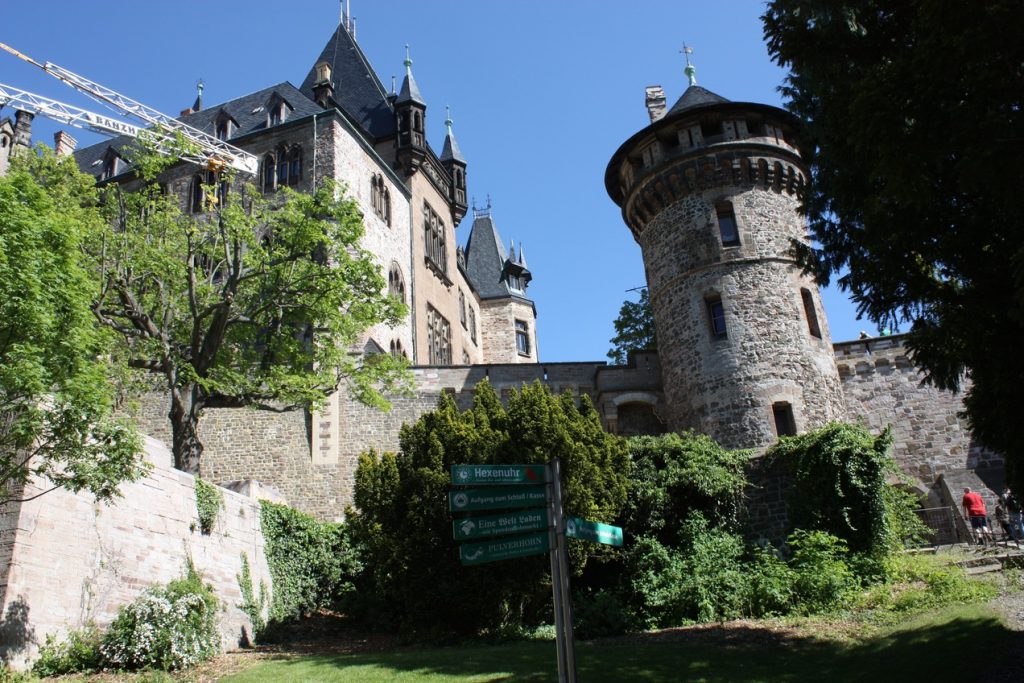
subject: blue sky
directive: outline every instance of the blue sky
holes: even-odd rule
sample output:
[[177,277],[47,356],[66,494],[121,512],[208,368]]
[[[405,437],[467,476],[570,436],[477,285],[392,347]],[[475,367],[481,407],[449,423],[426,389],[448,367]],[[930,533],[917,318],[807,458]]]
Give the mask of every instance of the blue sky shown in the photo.
[[[444,138],[445,105],[451,105],[456,137],[467,161],[469,193],[482,206],[491,197],[493,215],[504,238],[523,245],[534,279],[529,291],[537,306],[541,361],[604,360],[619,307],[645,280],[640,250],[603,187],[607,162],[621,143],[648,123],[644,102],[645,86],[662,84],[671,105],[685,90],[683,43],[691,46],[699,84],[730,100],[782,105],[777,89],[786,74],[769,60],[759,19],[764,3],[747,0],[720,0],[716,2],[582,0],[495,2],[488,0],[352,0],[357,40],[386,86],[403,74],[404,45],[409,43],[414,75],[426,102],[429,142],[439,152]],[[110,0],[103,2],[19,2],[5,8],[0,40],[41,61],[51,61],[171,115],[192,104],[197,79],[205,82],[204,101],[210,106],[285,80],[299,86],[338,22],[339,3],[334,0],[129,2]],[[38,70],[0,52],[0,82],[97,111],[100,106]],[[832,288],[822,292],[834,341],[854,339],[860,329],[876,332],[866,321],[858,321],[846,297]],[[50,143],[55,126],[40,120],[35,127],[37,139]],[[70,130],[82,146],[100,139],[83,131]],[[464,244],[472,216],[456,230],[459,242]]]

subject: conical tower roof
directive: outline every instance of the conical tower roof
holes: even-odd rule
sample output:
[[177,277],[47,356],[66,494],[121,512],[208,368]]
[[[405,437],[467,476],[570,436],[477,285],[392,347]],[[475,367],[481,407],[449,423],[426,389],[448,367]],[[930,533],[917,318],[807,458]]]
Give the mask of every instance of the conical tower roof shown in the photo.
[[440,160],[441,162],[454,161],[466,164],[466,160],[463,156],[456,141],[452,128],[453,121],[450,116],[450,110],[446,109],[448,116],[445,122],[447,132]]
[[326,61],[331,66],[331,83],[334,93],[333,98],[351,119],[355,121],[373,138],[391,136],[395,131],[395,117],[388,100],[388,94],[360,48],[344,25],[339,24],[301,85],[300,91],[312,100],[316,100],[313,88],[316,81],[316,65]]
[[408,102],[413,102],[425,106],[426,104],[421,95],[412,73],[411,67],[413,62],[409,56],[409,46],[406,44],[406,58],[404,62],[406,69],[406,74],[403,80],[400,91],[396,100],[396,104]]
[[689,86],[683,94],[670,110],[667,115],[671,115],[695,108],[710,105],[730,102],[725,98],[720,96],[700,86],[694,84]]

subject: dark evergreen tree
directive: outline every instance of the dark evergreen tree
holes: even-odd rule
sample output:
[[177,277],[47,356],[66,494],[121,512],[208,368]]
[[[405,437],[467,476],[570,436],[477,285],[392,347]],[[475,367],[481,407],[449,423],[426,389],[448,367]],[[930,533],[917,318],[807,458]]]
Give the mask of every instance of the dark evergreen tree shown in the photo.
[[657,350],[654,321],[649,299],[649,293],[647,288],[643,288],[638,302],[625,301],[620,309],[619,316],[613,323],[617,334],[609,341],[614,345],[606,355],[617,365],[623,365],[627,362],[629,352],[635,350]]
[[783,89],[790,110],[804,120],[803,152],[811,167],[811,181],[802,200],[818,250],[802,250],[801,259],[823,284],[835,277],[858,305],[858,311],[885,328],[910,323],[907,346],[931,383],[955,391],[968,376],[965,402],[972,431],[985,444],[1004,453],[1018,486],[1024,485],[1024,443],[1015,432],[1024,395],[1024,357],[1017,350],[1024,333],[1024,198],[1020,157],[1024,140],[1024,5],[1014,0],[968,3],[945,0],[773,0],[763,16],[768,47],[774,59],[791,72]]

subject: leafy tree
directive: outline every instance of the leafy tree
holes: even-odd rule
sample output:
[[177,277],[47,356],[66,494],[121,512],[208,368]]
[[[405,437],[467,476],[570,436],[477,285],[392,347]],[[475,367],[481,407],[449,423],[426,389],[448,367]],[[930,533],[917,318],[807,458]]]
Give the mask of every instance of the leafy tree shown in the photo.
[[[365,615],[380,624],[409,632],[436,633],[445,629],[472,634],[483,630],[536,625],[546,618],[552,605],[547,556],[535,556],[470,567],[460,566],[448,505],[451,464],[543,463],[554,457],[561,457],[566,514],[611,522],[625,502],[630,467],[623,440],[602,430],[599,417],[585,396],[578,404],[570,395],[554,396],[538,383],[513,392],[505,409],[487,381],[477,384],[473,407],[461,413],[450,396],[443,393],[436,409],[401,430],[399,454],[363,454],[357,470],[354,495],[356,508],[348,517],[353,540],[362,551],[365,570],[358,587]],[[579,572],[595,546],[573,545],[573,567]]]
[[707,436],[688,432],[680,434],[633,437],[627,441],[634,467],[628,502],[621,519],[625,532],[630,536],[651,535],[668,547],[678,548],[683,544],[683,525],[692,513],[699,513],[714,527],[736,532],[747,482],[745,469],[749,458],[748,451],[727,451]]
[[1024,485],[1024,443],[1015,432],[1024,395],[1024,358],[1017,349],[1024,334],[1024,197],[1019,159],[1024,135],[1024,40],[1024,5],[1014,0],[968,3],[945,0],[829,0],[773,0],[763,18],[770,54],[791,72],[783,89],[790,110],[804,120],[804,151],[812,173],[802,201],[820,249],[800,254],[822,283],[834,277],[858,304],[858,311],[886,328],[908,320],[911,324],[906,343],[930,382],[947,389],[958,389],[965,374],[971,379],[964,398],[972,430],[985,444],[1004,453],[1019,488]]
[[317,405],[343,382],[358,400],[386,407],[380,388],[390,390],[405,379],[404,363],[385,354],[366,357],[352,351],[369,327],[380,323],[397,324],[406,309],[397,299],[384,295],[385,283],[373,256],[359,246],[364,224],[354,200],[344,197],[342,188],[326,180],[309,195],[282,188],[271,198],[226,176],[203,188],[207,200],[203,214],[182,214],[175,199],[162,191],[155,179],[175,160],[145,151],[134,157],[142,185],[134,188],[110,187],[105,195],[105,215],[113,228],[89,245],[100,283],[94,309],[97,319],[121,336],[128,366],[157,375],[169,394],[175,467],[198,473],[203,447],[197,435],[197,424],[205,408],[250,406],[280,410]]
[[92,179],[79,175],[73,161],[40,150],[39,154],[23,154],[14,159],[7,175],[0,178],[0,503],[20,499],[23,484],[34,474],[72,491],[87,490],[101,500],[115,496],[120,482],[138,478],[143,471],[138,458],[142,442],[127,422],[114,417],[116,383],[108,357],[113,339],[95,324],[91,311],[93,281],[80,246],[103,229]]
[[614,345],[607,354],[614,364],[623,365],[627,362],[629,352],[635,350],[657,350],[653,313],[651,309],[648,288],[643,288],[638,302],[625,301],[620,309],[619,316],[613,323],[617,334],[609,341]]

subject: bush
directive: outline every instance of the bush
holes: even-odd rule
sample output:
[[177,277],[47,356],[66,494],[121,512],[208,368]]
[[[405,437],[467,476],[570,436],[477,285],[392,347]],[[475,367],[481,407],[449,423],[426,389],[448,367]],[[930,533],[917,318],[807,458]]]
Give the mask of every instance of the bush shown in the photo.
[[[311,516],[286,506],[261,500],[261,526],[266,542],[265,550],[273,584],[269,620],[278,623],[309,615],[320,609],[340,606],[354,589],[352,581],[361,568],[343,525],[319,522]],[[253,594],[250,577],[249,581],[250,611],[257,606],[262,612],[262,606]],[[243,566],[243,573],[248,571],[247,559]]]
[[864,602],[864,606],[884,611],[905,612],[937,608],[954,604],[967,604],[986,601],[994,597],[998,591],[995,585],[989,582],[968,578],[963,569],[951,563],[949,559],[930,555],[911,555],[901,554],[892,557],[887,564],[889,582],[875,587]]
[[829,612],[842,603],[849,594],[858,584],[856,577],[845,559],[849,551],[843,540],[824,532],[797,530],[788,539],[788,544],[793,552],[790,567],[794,573],[793,594],[796,609],[805,614]]
[[103,663],[100,648],[101,634],[94,624],[90,623],[80,629],[70,631],[63,641],[59,641],[51,635],[47,635],[45,643],[39,650],[39,657],[32,666],[32,672],[37,676],[44,677],[61,675],[79,672],[90,672],[98,670]]
[[220,487],[205,481],[197,476],[194,482],[197,512],[201,532],[208,535],[212,532],[220,510],[224,505],[224,500]]
[[627,601],[616,591],[609,589],[600,589],[595,591],[585,589],[573,591],[574,632],[578,637],[586,639],[609,636],[621,635],[633,629],[634,620],[627,607]]
[[682,556],[677,550],[666,547],[654,537],[645,537],[637,540],[627,553],[625,579],[628,586],[625,595],[629,602],[628,608],[632,616],[632,620],[640,629],[647,629],[677,626],[688,620],[689,616],[683,611],[680,598],[680,588],[684,579],[684,565]]
[[749,593],[749,581],[743,560],[744,546],[741,536],[719,529],[712,529],[701,515],[694,513],[684,526],[688,547],[683,559],[682,580],[679,586],[681,609],[687,618],[700,622],[728,620],[746,616],[746,597]]
[[210,658],[219,651],[220,637],[216,622],[218,602],[211,589],[203,583],[191,564],[185,577],[169,582],[166,586],[149,588],[131,603],[121,608],[117,616],[102,639],[101,650],[105,665],[126,669],[153,668],[168,670],[180,669]]
[[[630,466],[624,440],[605,432],[589,399],[555,395],[538,383],[510,393],[507,410],[487,382],[477,384],[472,408],[461,412],[448,394],[441,395],[436,409],[400,431],[400,454],[363,454],[358,465],[354,495],[356,510],[347,518],[366,568],[359,582],[360,615],[378,625],[430,637],[531,628],[551,619],[551,594],[547,557],[537,556],[463,568],[451,531],[453,518],[448,509],[451,464],[543,463],[557,456],[561,459],[564,506],[568,514],[598,521],[614,521],[626,500]],[[607,552],[591,544],[573,543],[570,548],[574,572],[583,571],[591,555]]]
[[688,432],[682,434],[634,437],[627,441],[633,465],[629,496],[621,520],[624,531],[629,537],[656,536],[664,545],[679,548],[683,541],[681,535],[684,522],[695,511],[714,524],[735,532],[747,483],[745,469],[749,456],[747,451],[727,451],[707,436]]
[[794,609],[796,573],[776,553],[772,547],[759,547],[754,549],[748,565],[747,572],[749,582],[747,598],[747,615],[754,617],[782,616],[788,614]]
[[795,529],[820,530],[844,540],[850,551],[881,558],[892,548],[892,535],[886,505],[886,474],[898,471],[888,452],[893,437],[888,429],[875,438],[863,427],[846,424],[833,423],[819,430],[798,436],[783,438],[766,453],[769,458],[780,459],[787,464],[795,479],[789,500],[790,521]]

